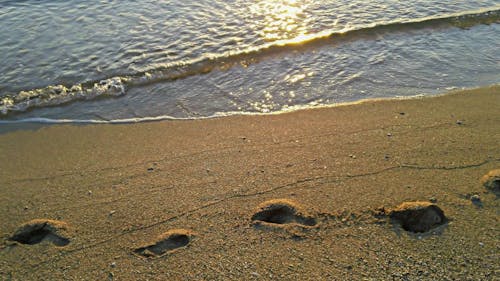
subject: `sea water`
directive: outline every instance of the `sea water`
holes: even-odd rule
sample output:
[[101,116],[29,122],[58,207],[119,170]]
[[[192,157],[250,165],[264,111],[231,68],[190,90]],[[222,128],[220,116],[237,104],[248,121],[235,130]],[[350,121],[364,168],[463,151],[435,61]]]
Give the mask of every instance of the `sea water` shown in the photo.
[[438,94],[452,89],[478,87],[500,83],[500,2],[491,0],[475,1],[436,1],[428,0],[406,1],[379,0],[363,1],[226,0],[196,1],[185,0],[157,1],[72,1],[44,0],[0,1],[0,124],[22,121],[53,122],[123,122],[172,118],[203,118],[220,115],[280,112],[300,108],[336,104],[374,98],[388,98]]

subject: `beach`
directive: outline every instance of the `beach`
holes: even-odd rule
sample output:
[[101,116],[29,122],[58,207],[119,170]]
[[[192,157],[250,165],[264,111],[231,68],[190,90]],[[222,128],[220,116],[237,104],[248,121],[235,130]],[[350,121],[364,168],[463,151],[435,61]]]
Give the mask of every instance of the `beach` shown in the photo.
[[[483,186],[480,179],[491,170],[500,169],[500,86],[491,86],[425,98],[373,100],[352,104],[267,115],[244,115],[194,120],[171,120],[130,124],[55,125],[13,130],[0,135],[0,211],[1,217],[0,280],[493,280],[500,275],[499,204],[497,195]],[[403,203],[416,201],[431,202],[444,211],[447,221],[425,232],[408,232],[383,213]],[[34,238],[18,235],[28,243],[13,240],[14,234],[32,220],[42,225]],[[288,206],[273,218],[262,211],[273,204]]]

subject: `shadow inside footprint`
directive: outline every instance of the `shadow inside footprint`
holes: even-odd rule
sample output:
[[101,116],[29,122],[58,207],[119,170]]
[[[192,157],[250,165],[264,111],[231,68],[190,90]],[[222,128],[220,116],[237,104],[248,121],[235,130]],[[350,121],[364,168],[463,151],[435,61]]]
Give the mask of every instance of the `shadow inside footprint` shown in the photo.
[[393,222],[400,225],[405,231],[416,233],[423,233],[444,224],[448,221],[443,212],[437,205],[427,202],[405,202],[389,212],[389,215]]
[[316,220],[312,217],[307,216],[300,211],[300,207],[295,203],[291,201],[283,199],[279,199],[275,200],[272,200],[265,202],[260,206],[259,211],[255,213],[252,217],[252,221],[256,221],[274,224],[285,224],[294,223],[301,224],[307,226],[312,226],[316,225]]
[[172,230],[167,232],[160,236],[158,240],[153,244],[138,248],[133,252],[144,257],[157,257],[173,251],[176,249],[187,246],[191,242],[193,234],[188,231],[180,229],[182,230]]
[[48,241],[52,243],[57,246],[65,246],[71,243],[69,239],[59,234],[60,232],[65,230],[67,227],[66,223],[60,221],[37,219],[29,222],[20,227],[9,240],[15,241],[23,244],[32,245],[40,243],[43,241]]

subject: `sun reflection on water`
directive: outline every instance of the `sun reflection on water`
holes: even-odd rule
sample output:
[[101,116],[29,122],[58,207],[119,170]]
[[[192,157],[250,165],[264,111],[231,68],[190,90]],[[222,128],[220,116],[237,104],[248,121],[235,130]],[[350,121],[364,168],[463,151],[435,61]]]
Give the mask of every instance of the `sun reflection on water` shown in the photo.
[[274,1],[272,0],[262,0],[257,2],[250,7],[250,11],[255,19],[254,26],[253,26],[264,40],[269,41],[274,41],[291,39],[296,38],[306,37],[309,20],[305,11],[309,5],[309,1],[287,0]]

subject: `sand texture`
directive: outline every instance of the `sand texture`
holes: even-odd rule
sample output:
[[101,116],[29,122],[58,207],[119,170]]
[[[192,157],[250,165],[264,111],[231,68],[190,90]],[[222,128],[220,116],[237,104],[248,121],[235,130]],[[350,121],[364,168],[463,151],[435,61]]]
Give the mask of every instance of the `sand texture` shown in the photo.
[[495,177],[500,166],[500,87],[496,86],[428,98],[363,102],[358,104],[263,116],[239,116],[193,121],[170,121],[117,125],[57,125],[0,134],[0,280],[494,280],[500,276],[500,242],[498,186]]

